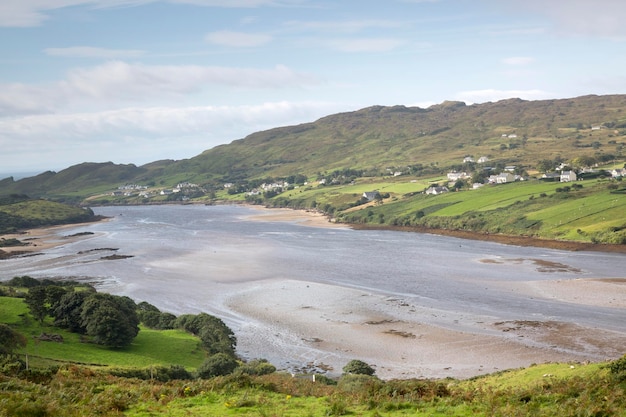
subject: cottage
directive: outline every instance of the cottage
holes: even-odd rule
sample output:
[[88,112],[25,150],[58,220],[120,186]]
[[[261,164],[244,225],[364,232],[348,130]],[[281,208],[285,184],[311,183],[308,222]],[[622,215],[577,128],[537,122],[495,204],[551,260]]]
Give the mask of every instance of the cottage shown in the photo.
[[471,163],[475,162],[474,158],[472,156],[468,156],[463,159],[463,163]]
[[371,192],[364,192],[362,196],[364,198],[368,200],[368,201],[372,201],[376,199],[379,195],[379,192],[377,191],[373,191]]
[[496,182],[497,184],[501,184],[513,182],[515,181],[515,176],[509,172],[504,172],[496,176]]
[[444,193],[449,191],[447,187],[443,186],[430,186],[425,192],[425,194],[436,195]]
[[563,182],[569,182],[576,181],[577,179],[576,173],[573,171],[562,171],[560,177],[560,181]]
[[447,175],[448,181],[453,182],[454,182],[460,179],[465,179],[469,178],[469,175],[465,172],[458,172],[454,171],[447,173]]
[[485,163],[489,161],[489,158],[485,156],[481,156],[477,161],[477,163],[481,164]]
[[622,168],[623,169],[613,169],[611,172],[611,174],[613,178],[622,177],[626,176],[626,169]]

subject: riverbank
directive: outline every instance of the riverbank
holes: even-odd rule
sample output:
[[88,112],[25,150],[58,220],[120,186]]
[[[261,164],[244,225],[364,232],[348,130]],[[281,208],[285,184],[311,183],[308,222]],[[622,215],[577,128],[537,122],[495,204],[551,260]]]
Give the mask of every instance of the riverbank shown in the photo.
[[413,226],[401,226],[350,224],[351,227],[357,230],[388,230],[408,232],[433,234],[471,240],[489,241],[502,244],[519,246],[538,247],[560,250],[575,251],[595,251],[611,253],[626,253],[626,245],[604,244],[596,244],[588,242],[581,242],[543,239],[533,237],[508,235],[490,234],[464,230],[436,229]]
[[[83,239],[92,234],[80,234],[62,235],[63,231],[86,225],[92,224],[94,222],[85,222],[81,223],[67,224],[28,229],[16,233],[0,235],[0,239],[4,239],[8,240],[13,239],[19,240],[23,245],[0,247],[0,259],[5,259],[14,256],[29,255]],[[103,221],[108,220],[105,218],[100,218],[96,221]]]
[[349,228],[357,230],[386,230],[440,235],[470,240],[489,241],[501,244],[530,247],[539,247],[551,249],[573,251],[594,251],[612,253],[626,253],[626,245],[606,244],[596,244],[588,242],[565,241],[535,238],[536,237],[493,234],[483,233],[465,230],[437,229],[415,226],[400,226],[345,223],[337,223],[333,221],[326,215],[317,211],[303,210],[284,208],[270,208],[263,206],[246,204],[246,206],[260,211],[258,216],[248,216],[249,220],[301,222],[306,225],[320,227]]

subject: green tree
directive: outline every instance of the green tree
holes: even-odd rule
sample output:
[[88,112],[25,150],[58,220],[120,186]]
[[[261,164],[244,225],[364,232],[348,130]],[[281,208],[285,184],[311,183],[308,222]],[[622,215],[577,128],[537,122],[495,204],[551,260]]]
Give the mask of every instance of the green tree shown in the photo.
[[129,345],[139,332],[139,320],[136,313],[136,304],[130,298],[98,293],[91,294],[84,302],[81,313],[81,322],[85,329],[87,334],[93,337],[96,343],[115,348],[121,348]]
[[220,353],[224,353],[231,356],[235,355],[236,338],[231,329],[226,326],[222,320],[218,318],[205,313],[201,313],[197,315],[181,315],[177,320],[177,326],[201,338],[203,346],[208,350],[210,354]]
[[26,295],[24,300],[28,306],[29,309],[34,318],[42,324],[44,320],[48,313],[46,288],[41,286],[31,287]]
[[71,291],[63,295],[55,309],[51,312],[54,319],[54,324],[59,327],[64,328],[76,333],[85,334],[86,330],[82,323],[81,314],[84,301],[91,293],[86,291],[81,291],[77,292]]
[[371,366],[364,362],[360,360],[354,359],[347,363],[343,368],[343,372],[349,374],[353,374],[366,375],[370,376],[374,375],[375,371]]
[[16,349],[26,346],[27,340],[25,336],[18,332],[14,330],[9,326],[0,322],[0,355],[9,355],[13,353]]
[[238,362],[231,356],[224,353],[216,353],[208,358],[198,369],[198,377],[205,379],[219,376],[230,375],[238,366]]

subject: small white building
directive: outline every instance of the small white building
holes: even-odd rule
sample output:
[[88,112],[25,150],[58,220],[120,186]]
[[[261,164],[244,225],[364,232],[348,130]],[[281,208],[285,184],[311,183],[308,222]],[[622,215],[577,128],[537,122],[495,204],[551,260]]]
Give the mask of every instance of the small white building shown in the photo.
[[562,171],[560,177],[560,182],[569,182],[576,181],[577,179],[576,173],[573,171]]
[[513,182],[515,181],[515,177],[512,173],[508,172],[504,172],[496,176],[496,182],[497,184],[501,184]]
[[481,156],[477,161],[477,163],[481,164],[485,163],[489,161],[489,158],[485,156]]
[[454,182],[460,179],[466,179],[471,177],[465,172],[459,172],[453,171],[455,172],[448,172],[447,175],[448,181],[453,182]]
[[434,195],[436,195],[448,192],[449,191],[447,187],[443,186],[430,186],[425,192],[425,194]]

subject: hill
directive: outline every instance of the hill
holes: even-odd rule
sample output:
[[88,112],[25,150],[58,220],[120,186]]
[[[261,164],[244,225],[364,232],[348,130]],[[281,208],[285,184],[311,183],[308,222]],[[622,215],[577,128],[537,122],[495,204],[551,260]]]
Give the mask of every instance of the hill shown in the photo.
[[443,170],[459,165],[465,156],[488,156],[492,165],[499,163],[535,168],[539,159],[568,161],[584,155],[598,155],[607,160],[621,158],[626,140],[626,95],[587,96],[570,99],[533,101],[513,99],[490,103],[467,105],[461,102],[446,102],[426,108],[395,106],[391,107],[375,106],[356,111],[327,116],[314,122],[262,131],[226,145],[217,146],[189,159],[177,161],[159,161],[139,167],[132,165],[116,165],[112,163],[85,163],[70,167],[57,173],[48,171],[37,176],[14,181],[11,177],[0,181],[0,194],[23,193],[36,197],[83,198],[121,184],[139,182],[172,186],[183,180],[206,185],[268,177],[285,177],[300,173],[310,177],[335,170],[356,169],[378,174],[393,167],[434,166]]
[[[469,105],[459,102],[446,102],[426,108],[395,106],[374,106],[356,111],[331,115],[310,123],[266,130],[181,161],[163,160],[141,166],[106,163],[82,163],[56,173],[49,172],[15,181],[11,177],[0,181],[0,194],[19,193],[60,201],[90,205],[162,203],[177,201],[213,202],[217,200],[242,201],[266,205],[320,210],[338,221],[355,224],[469,231],[492,235],[503,234],[588,242],[626,244],[625,190],[620,176],[612,182],[610,170],[624,166],[626,138],[626,95],[608,95],[556,100],[528,101],[513,99],[490,103]],[[488,177],[501,173],[505,175],[506,193],[502,188],[428,198],[422,192],[432,185],[447,186],[456,191],[469,191],[474,183],[500,182]],[[547,173],[558,177],[557,168],[577,173],[585,181],[563,186],[559,182],[529,181],[529,185],[509,184],[514,179],[533,180]],[[380,192],[376,201],[362,200],[375,191]],[[460,174],[452,180],[446,173]]]
[[91,209],[78,207],[52,201],[37,199],[32,199],[26,195],[14,194],[3,196],[0,197],[0,234],[12,233],[25,228],[93,221],[101,218],[95,215]]

